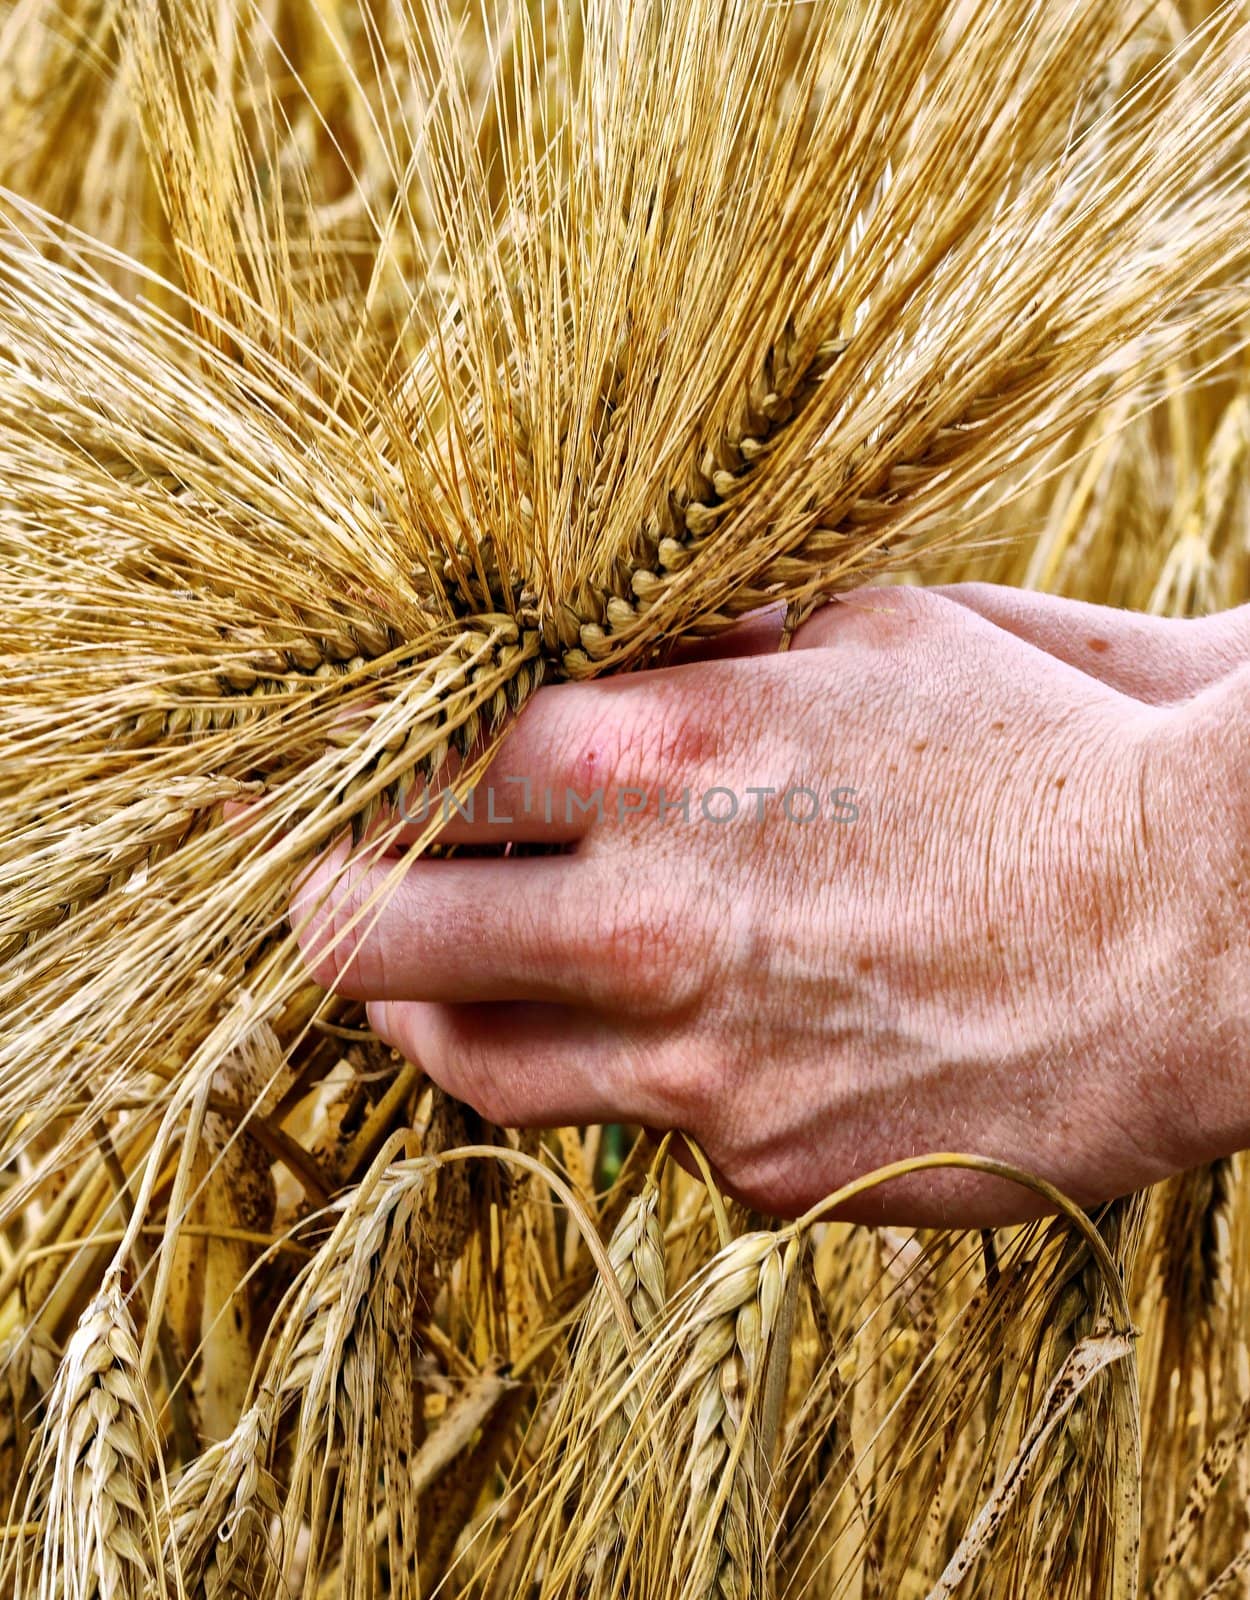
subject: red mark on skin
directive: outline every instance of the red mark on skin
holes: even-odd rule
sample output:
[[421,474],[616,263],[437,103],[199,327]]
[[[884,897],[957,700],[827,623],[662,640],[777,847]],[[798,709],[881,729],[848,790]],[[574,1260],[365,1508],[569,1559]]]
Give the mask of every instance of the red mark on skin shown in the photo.
[[[722,751],[723,735],[716,712],[710,715],[699,709],[692,710],[680,697],[673,695],[673,709],[661,712],[658,722],[658,735],[654,748],[661,770],[667,769],[676,775],[693,771],[718,758]],[[723,700],[720,708],[725,709]]]
[[1087,640],[1088,649],[1097,653],[1103,653],[1109,648],[1109,641],[1105,639],[1097,637],[1093,637]]
[[[579,793],[588,793],[605,784],[628,786],[666,785],[675,795],[695,771],[718,758],[724,739],[715,717],[677,705],[670,705],[656,698],[654,721],[635,723],[632,727],[616,728],[601,742],[584,747],[573,761],[569,782]],[[628,714],[636,718],[639,712],[631,710]]]
[[591,794],[597,786],[596,777],[600,769],[599,752],[592,748],[581,751],[574,761],[570,775],[570,783],[573,790],[580,794]]

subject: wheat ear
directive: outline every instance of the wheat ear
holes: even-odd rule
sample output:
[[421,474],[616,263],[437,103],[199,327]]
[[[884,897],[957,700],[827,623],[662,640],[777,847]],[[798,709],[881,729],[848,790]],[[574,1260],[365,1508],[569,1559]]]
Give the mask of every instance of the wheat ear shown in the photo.
[[262,1567],[272,1559],[269,1531],[281,1514],[276,1485],[267,1465],[272,1433],[272,1396],[265,1395],[244,1411],[230,1435],[212,1444],[193,1460],[171,1492],[163,1551],[171,1591],[182,1589],[210,1600],[255,1593],[261,1586]]
[[[622,1333],[603,1294],[592,1294],[586,1317],[586,1339],[596,1371],[591,1383],[594,1391],[607,1392],[616,1373],[626,1388],[619,1406],[613,1405],[594,1435],[587,1465],[592,1485],[613,1482],[624,1465],[623,1477],[613,1502],[611,1518],[606,1521],[587,1564],[591,1595],[609,1593],[617,1581],[615,1564],[628,1556],[632,1543],[640,1535],[635,1523],[639,1500],[626,1450],[636,1434],[645,1398],[636,1380],[631,1384],[631,1359]],[[609,1245],[609,1257],[643,1347],[665,1312],[666,1297],[664,1240],[658,1214],[660,1191],[649,1173],[640,1194],[627,1205]]]
[[37,1459],[25,1512],[27,1525],[38,1529],[33,1546],[21,1549],[16,1576],[17,1592],[51,1600],[165,1600],[168,1590],[160,1550],[157,1508],[162,1500],[159,1434],[141,1367],[134,1324],[116,1272],[108,1276],[82,1315],[62,1357],[36,1446]]
[[[418,1202],[433,1164],[427,1161],[393,1162],[407,1135],[401,1134],[387,1143],[362,1184],[336,1203],[337,1226],[298,1278],[275,1325],[282,1330],[265,1366],[265,1384],[279,1413],[294,1412],[282,1513],[283,1549],[294,1550],[303,1536],[307,1546],[305,1587],[315,1586],[326,1558],[336,1502],[350,1559],[346,1569],[348,1595],[368,1595],[377,1565],[372,1527],[382,1483],[390,1509],[393,1576],[415,1572],[416,1507],[406,1468],[412,1447],[413,1390],[408,1333],[415,1313]],[[276,1571],[261,1593],[280,1593],[282,1575]]]
[[748,1233],[730,1242],[695,1282],[689,1301],[682,1304],[682,1337],[687,1353],[675,1377],[668,1424],[678,1428],[676,1459],[680,1460],[685,1504],[676,1535],[676,1559],[683,1587],[691,1594],[725,1600],[747,1600],[761,1591],[763,1555],[768,1543],[765,1520],[769,1463],[761,1458],[756,1428],[766,1360],[782,1304],[787,1275],[794,1267],[793,1246],[771,1233]]

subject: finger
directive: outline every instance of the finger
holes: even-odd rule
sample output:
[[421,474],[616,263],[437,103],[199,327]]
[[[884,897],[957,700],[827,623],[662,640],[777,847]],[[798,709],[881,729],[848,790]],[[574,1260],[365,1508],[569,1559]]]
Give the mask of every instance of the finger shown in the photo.
[[1149,704],[1168,704],[1190,697],[1237,666],[1241,658],[1234,642],[1221,629],[1190,620],[1158,617],[1037,592],[984,583],[939,586],[931,591],[967,608],[998,627],[1126,695]]
[[504,746],[479,776],[466,784],[455,784],[455,774],[448,766],[430,785],[417,781],[402,796],[398,808],[399,842],[414,843],[435,828],[434,840],[445,845],[540,844],[565,847],[585,838],[603,805],[592,795],[583,796],[569,785],[553,781],[553,763],[536,771],[519,772],[517,760],[510,755],[510,737],[505,736]]
[[655,1108],[648,1086],[648,1045],[597,1014],[583,1010],[542,1004],[456,1005],[392,1002],[369,1004],[368,1017],[375,1032],[420,1067],[445,1090],[493,1122],[514,1127],[547,1127],[599,1122],[637,1122]]
[[[911,630],[931,628],[940,617],[966,634],[970,617],[990,645],[1005,634],[1030,651],[1038,651],[1119,693],[1156,704],[1168,688],[1152,681],[1161,646],[1168,652],[1165,620],[984,584],[925,587],[906,585],[869,586],[840,595],[810,617],[796,634],[791,648],[843,648],[848,645],[889,650],[906,643]],[[1133,659],[1124,654],[1124,639],[1131,636]]]
[[[584,837],[601,809],[591,800],[595,790],[578,791],[570,776],[579,756],[588,764],[588,752],[605,737],[604,717],[626,717],[620,739],[636,752],[643,746],[628,720],[639,701],[670,667],[775,653],[781,641],[786,607],[777,604],[750,614],[735,626],[708,639],[680,640],[667,667],[634,674],[630,693],[616,697],[610,684],[563,685],[540,691],[520,715],[497,755],[469,793],[456,796],[451,783],[464,764],[453,753],[433,786],[415,785],[404,801],[406,827],[401,837],[410,843],[433,823],[443,823],[437,838],[448,844],[502,842],[566,844]],[[637,794],[622,795],[620,783],[603,797],[603,814],[623,819],[642,808]],[[563,698],[554,703],[551,691],[558,687]]]
[[[825,697],[826,715],[835,717],[847,694],[853,694],[861,704],[888,679],[891,694],[909,697],[917,705],[940,691],[945,696],[987,672],[994,678],[1000,699],[1008,681],[1003,675],[1010,663],[1017,696],[1038,672],[1048,672],[1056,693],[1071,697],[1073,704],[1087,704],[1111,691],[1128,704],[1131,696],[1118,685],[1099,680],[1060,654],[1045,650],[1014,629],[1004,628],[973,606],[959,603],[942,589],[911,586],[868,587],[842,595],[808,619],[796,633],[792,649],[842,651],[857,664],[856,673],[836,675]],[[864,669],[876,655],[882,668],[865,683]],[[979,709],[988,717],[988,700]]]
[[461,772],[474,766],[476,751],[461,759],[453,751],[432,783],[415,782],[400,800],[401,842],[413,842],[436,826],[439,844],[537,843],[567,846],[585,837],[602,806],[593,789],[579,790],[574,774],[579,747],[593,750],[601,718],[611,710],[585,692],[600,685],[563,684],[540,690],[512,723],[485,769],[468,785],[454,783]]
[[623,823],[649,810],[654,815],[663,797],[679,795],[694,766],[713,757],[734,720],[725,714],[724,680],[727,662],[707,662],[634,673],[629,678],[554,685],[539,690],[514,722],[498,750],[471,788],[453,801],[445,784],[428,791],[415,787],[403,804],[404,839],[411,840],[441,821],[440,841],[465,845],[510,842],[564,845],[578,842],[604,823]]
[[460,861],[396,858],[347,861],[341,848],[324,858],[298,886],[291,914],[303,954],[317,981],[350,998],[455,1002],[525,1000],[614,1005],[629,999],[629,966],[613,956],[613,934],[608,911],[611,901],[597,864],[568,857]]

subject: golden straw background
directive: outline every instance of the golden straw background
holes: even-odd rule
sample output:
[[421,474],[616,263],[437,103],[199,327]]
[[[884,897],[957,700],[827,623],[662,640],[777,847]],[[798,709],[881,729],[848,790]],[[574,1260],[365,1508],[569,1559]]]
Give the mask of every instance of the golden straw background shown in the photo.
[[0,1594],[43,1600],[417,1596],[842,1600],[1250,1595],[1250,1189],[1240,1156],[1085,1215],[973,1236],[748,1216],[618,1129],[520,1133],[485,1124],[370,1035],[362,1009],[307,982],[285,916],[294,873],[338,836],[381,852],[407,787],[496,739],[538,684],[642,666],[772,600],[803,610],[862,581],[987,579],[1178,616],[1250,599],[1250,5],[1174,0],[569,0],[0,0],[0,1488]]

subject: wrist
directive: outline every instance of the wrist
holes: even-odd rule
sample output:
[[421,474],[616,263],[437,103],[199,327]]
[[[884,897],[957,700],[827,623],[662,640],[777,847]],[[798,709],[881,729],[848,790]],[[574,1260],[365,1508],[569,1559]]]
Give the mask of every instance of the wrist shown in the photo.
[[1183,954],[1178,964],[1169,1067],[1177,1088],[1177,1113],[1193,1123],[1193,1162],[1250,1146],[1250,666],[1240,666],[1164,716],[1154,752],[1152,780],[1145,794],[1151,853],[1162,865],[1161,875],[1171,899],[1161,905],[1161,915],[1175,921],[1183,937]]

